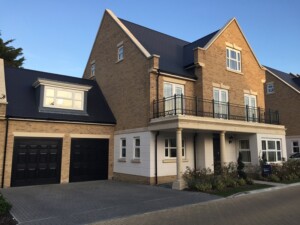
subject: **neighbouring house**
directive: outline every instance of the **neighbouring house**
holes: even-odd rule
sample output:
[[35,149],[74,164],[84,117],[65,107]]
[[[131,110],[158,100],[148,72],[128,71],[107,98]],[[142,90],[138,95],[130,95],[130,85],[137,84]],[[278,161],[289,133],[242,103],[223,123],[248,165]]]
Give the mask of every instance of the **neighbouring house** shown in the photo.
[[291,73],[287,73],[265,66],[267,70],[266,71],[265,96],[266,102],[266,106],[278,110],[280,114],[280,123],[286,126],[287,130],[286,131],[287,157],[288,157],[292,154],[300,151],[300,118],[299,114],[300,108],[300,75],[293,74]]
[[114,128],[116,121],[96,81],[24,69],[4,67],[3,60],[0,59],[0,176],[2,187],[71,182],[102,179],[108,179],[112,177],[113,171]]
[[278,124],[280,116],[277,111],[265,110],[264,84],[265,80],[265,70],[258,61],[235,18],[226,23],[224,27],[193,42],[185,41],[116,17],[112,11],[106,10],[103,17],[84,72],[84,78],[96,80],[116,118],[117,122],[114,135],[114,170],[113,177],[116,179],[151,184],[163,183],[174,181],[173,188],[181,189],[185,186],[181,176],[187,167],[199,169],[208,167],[212,169],[216,166],[237,160],[238,153],[242,152],[244,163],[258,164],[261,156],[265,154],[269,162],[277,163],[286,158],[285,127]]

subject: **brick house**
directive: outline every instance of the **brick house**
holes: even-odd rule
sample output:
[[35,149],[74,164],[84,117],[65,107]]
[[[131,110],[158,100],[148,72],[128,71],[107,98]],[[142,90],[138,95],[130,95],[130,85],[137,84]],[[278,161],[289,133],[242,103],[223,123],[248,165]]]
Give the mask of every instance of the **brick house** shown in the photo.
[[286,131],[287,157],[294,153],[299,152],[300,144],[300,118],[299,114],[300,108],[300,76],[291,73],[287,73],[265,66],[267,70],[266,71],[265,96],[266,102],[266,106],[278,110],[280,114],[280,123],[286,126],[287,130]]
[[214,167],[221,163],[235,162],[240,151],[246,163],[259,164],[259,157],[265,154],[270,162],[279,162],[286,157],[285,127],[278,124],[278,112],[265,110],[264,85],[265,79],[265,70],[260,64],[245,37],[236,19],[232,19],[222,28],[193,42],[188,42],[150,29],[116,17],[110,10],[106,10],[101,23],[84,72],[84,78],[96,80],[117,120],[114,138],[114,179],[153,184],[174,181],[173,187],[179,189],[183,187],[181,176],[187,167],[198,168]]
[[113,144],[115,119],[96,81],[30,70],[5,67],[2,59],[0,59],[0,177],[2,187],[44,184],[104,179],[110,179],[113,174]]

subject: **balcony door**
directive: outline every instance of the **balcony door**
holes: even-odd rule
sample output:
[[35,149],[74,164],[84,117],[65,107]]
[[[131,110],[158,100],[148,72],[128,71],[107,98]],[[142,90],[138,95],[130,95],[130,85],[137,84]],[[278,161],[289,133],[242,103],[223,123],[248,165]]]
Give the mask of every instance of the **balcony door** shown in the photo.
[[228,119],[228,91],[224,89],[213,88],[214,108],[214,117],[217,118]]
[[[165,82],[164,85],[164,91],[165,105],[164,107],[166,116],[167,115],[182,114],[183,106],[183,101],[181,100],[181,96],[184,95],[184,85],[177,84]],[[176,101],[175,98],[175,94],[176,96]],[[176,105],[176,110],[175,107],[175,103]]]
[[245,102],[245,116],[247,121],[257,122],[257,105],[256,96],[252,95],[245,94],[247,95],[244,96]]

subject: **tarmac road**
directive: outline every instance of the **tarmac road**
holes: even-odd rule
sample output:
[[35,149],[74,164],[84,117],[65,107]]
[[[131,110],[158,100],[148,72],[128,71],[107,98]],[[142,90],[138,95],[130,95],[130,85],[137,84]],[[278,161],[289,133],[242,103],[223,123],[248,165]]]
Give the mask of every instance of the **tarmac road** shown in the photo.
[[153,212],[122,218],[96,223],[98,225],[123,225],[127,224],[134,225],[191,225],[195,224],[212,225],[274,225],[300,225],[300,215],[299,211],[300,205],[300,185],[281,189],[240,196],[224,199],[216,200],[209,202],[201,203]]

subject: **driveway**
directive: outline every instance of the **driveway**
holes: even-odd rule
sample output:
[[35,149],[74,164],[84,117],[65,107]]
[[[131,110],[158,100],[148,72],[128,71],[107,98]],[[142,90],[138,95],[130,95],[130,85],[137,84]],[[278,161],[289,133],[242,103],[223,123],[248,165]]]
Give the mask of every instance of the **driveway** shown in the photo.
[[47,185],[20,187],[10,188],[1,190],[2,193],[13,206],[11,213],[18,220],[20,224],[31,224],[35,225],[39,224],[48,225],[53,224],[57,225],[80,224],[87,224],[105,220],[140,214],[180,206],[208,201],[217,199],[220,197],[202,193],[179,191],[161,187],[142,185],[138,185],[107,180],[105,181],[98,181],[51,185]]

